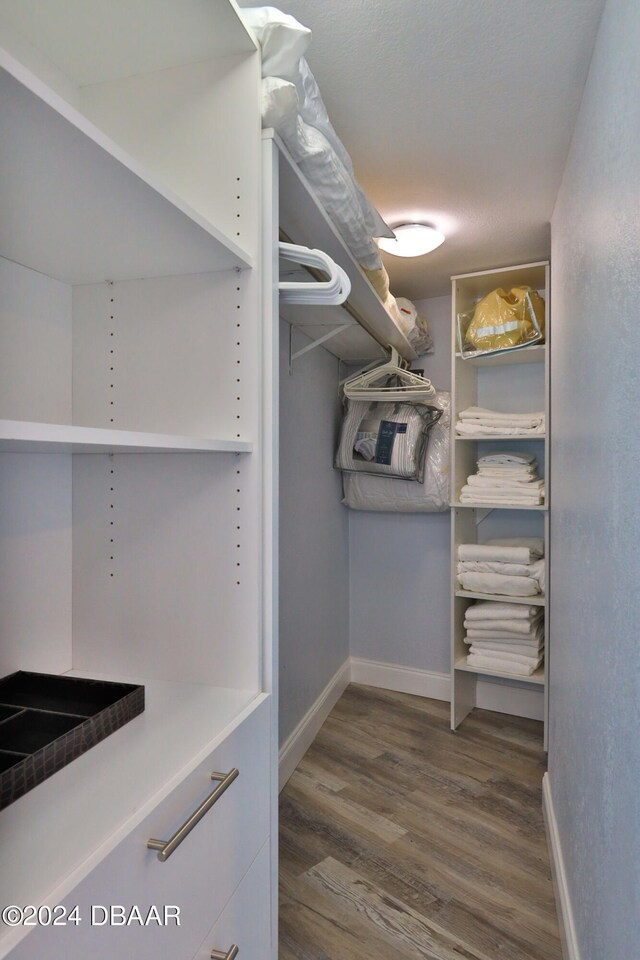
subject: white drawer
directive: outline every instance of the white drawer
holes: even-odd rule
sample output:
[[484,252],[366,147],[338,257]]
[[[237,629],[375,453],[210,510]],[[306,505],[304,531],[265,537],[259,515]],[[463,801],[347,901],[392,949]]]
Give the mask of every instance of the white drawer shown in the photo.
[[267,841],[218,920],[206,936],[193,960],[210,960],[212,949],[226,954],[234,943],[238,948],[237,960],[271,960],[270,859],[269,843]]
[[[110,960],[123,955],[129,960],[190,960],[212,923],[218,917],[268,837],[270,822],[269,775],[270,771],[269,700],[264,700],[198,767],[75,888],[64,903],[70,909],[77,903],[82,924],[33,929],[10,954],[11,960],[87,960]],[[147,848],[148,838],[169,839],[217,786],[209,777],[213,771],[227,772],[237,766],[240,774],[166,862],[159,862],[156,852]],[[180,925],[103,925],[91,925],[92,905],[132,907],[137,904],[145,915],[151,905],[180,907]]]

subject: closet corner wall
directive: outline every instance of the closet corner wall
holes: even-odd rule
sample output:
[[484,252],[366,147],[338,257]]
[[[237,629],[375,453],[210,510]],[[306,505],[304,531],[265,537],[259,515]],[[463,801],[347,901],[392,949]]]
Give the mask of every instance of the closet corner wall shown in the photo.
[[[451,726],[454,731],[476,705],[491,708],[491,685],[507,686],[510,692],[501,691],[501,701],[510,703],[510,712],[545,720],[545,749],[548,735],[549,651],[552,640],[549,628],[550,559],[549,555],[550,466],[550,267],[548,261],[452,276],[452,361],[451,456],[451,583]],[[545,631],[545,662],[531,678],[514,678],[502,673],[467,666],[463,624],[467,607],[478,599],[518,602],[517,598],[468,593],[457,588],[457,547],[463,543],[481,543],[493,537],[535,536],[544,538],[546,563],[545,595],[521,600],[544,607]],[[541,293],[545,301],[545,343],[495,355],[463,359],[457,351],[457,313],[471,310],[479,300],[497,287],[508,289],[524,283]],[[535,454],[545,482],[545,505],[525,508],[461,505],[459,498],[460,489],[474,470],[478,457],[498,448],[511,448]],[[545,410],[545,434],[532,439],[460,437],[456,435],[455,427],[459,412],[472,405],[513,412]]]

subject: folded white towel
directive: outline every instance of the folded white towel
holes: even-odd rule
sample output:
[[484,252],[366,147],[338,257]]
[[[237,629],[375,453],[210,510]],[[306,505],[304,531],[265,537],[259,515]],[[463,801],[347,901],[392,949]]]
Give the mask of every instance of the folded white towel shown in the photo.
[[469,654],[467,658],[468,665],[478,668],[480,670],[485,669],[520,676],[531,676],[539,665],[538,663],[535,667],[524,664],[477,654]]
[[537,636],[540,630],[545,631],[541,615],[539,618],[526,619],[494,620],[482,620],[465,618],[463,627],[476,636],[486,635],[499,636],[516,636],[527,639]]
[[506,576],[527,576],[537,581],[541,593],[545,593],[545,560],[541,559],[528,564],[513,564],[496,562],[468,561],[458,561],[457,568],[458,574],[469,573],[494,573]]
[[544,548],[543,541],[537,538],[522,538],[515,540],[498,540],[490,541],[485,544],[460,544],[458,548],[458,561],[497,561],[509,563],[529,564],[543,556]]
[[464,639],[469,644],[481,643],[482,644],[487,643],[495,646],[506,647],[510,645],[519,645],[531,649],[539,648],[544,642],[544,632],[541,632],[531,637],[526,637],[515,634],[509,636],[501,635],[491,635],[491,633],[486,633],[479,636],[477,632],[470,630],[466,632]]
[[477,464],[479,470],[496,471],[503,474],[533,473],[537,468],[537,460],[533,458],[527,462],[488,460],[478,457]]
[[533,564],[510,563],[501,561],[480,561],[458,561],[458,572],[487,572],[498,573],[517,576],[530,576]]
[[465,639],[465,644],[469,645],[472,652],[499,654],[504,653],[518,654],[529,657],[540,656],[544,651],[544,643],[531,645],[512,643],[504,643],[494,644],[489,641],[478,641]]
[[537,429],[542,425],[541,421],[538,417],[522,419],[507,417],[499,419],[488,416],[484,417],[462,419],[458,422],[499,428],[518,428],[522,430],[529,431]]
[[467,640],[471,640],[473,644],[477,640],[488,640],[492,643],[542,643],[544,640],[544,628],[541,623],[534,633],[529,634],[501,632],[497,630],[477,630],[472,627],[468,627],[466,633]]
[[544,558],[536,561],[530,565],[530,576],[538,581],[540,591],[543,595],[546,590],[546,562]]
[[467,477],[467,482],[473,485],[490,485],[494,486],[502,484],[515,484],[524,485],[544,480],[538,476],[535,469],[531,471],[517,470],[504,473],[496,468],[478,468],[477,473],[472,474]]
[[480,457],[477,462],[479,466],[495,466],[499,465],[517,467],[530,467],[535,466],[536,458],[534,454],[509,451],[493,451]]
[[468,606],[465,612],[465,620],[481,621],[504,620],[523,620],[528,621],[539,618],[542,612],[539,606],[484,600],[480,600]]
[[497,493],[473,487],[464,486],[460,493],[460,502],[472,505],[489,504],[499,506],[519,506],[523,508],[542,505],[544,501],[544,495],[542,491],[536,491],[531,495],[505,492]]
[[510,424],[515,423],[533,427],[537,426],[540,422],[544,421],[545,416],[544,412],[527,413],[516,413],[495,411],[487,408],[472,406],[460,412],[458,417],[462,420],[487,420],[498,423]]
[[544,499],[545,488],[543,482],[538,485],[525,483],[504,483],[500,481],[495,482],[467,483],[461,487],[461,492],[469,496],[489,496],[507,499],[536,500]]
[[[523,621],[531,621],[540,617],[542,610],[541,606],[507,602],[501,601],[478,600],[468,606],[465,612],[465,621],[508,621],[512,620]],[[477,623],[478,626],[484,626],[484,623]]]
[[523,597],[534,596],[540,593],[538,581],[530,577],[508,576],[499,574],[466,572],[458,575],[458,581],[462,589],[476,593]]
[[461,575],[466,573],[495,574],[506,576],[525,576],[537,581],[539,592],[544,593],[545,589],[545,560],[541,559],[529,564],[512,564],[508,563],[475,561],[459,561],[457,565],[457,574]]
[[463,436],[480,436],[489,438],[496,437],[521,437],[538,436],[545,433],[545,426],[544,421],[537,426],[532,428],[527,428],[517,425],[508,426],[496,425],[492,422],[488,422],[473,420],[467,420],[456,424],[456,433]]
[[485,657],[493,657],[496,659],[518,663],[523,663],[535,668],[539,665],[541,658],[539,655],[524,655],[515,653],[503,652],[496,653],[492,651],[480,648],[480,650],[473,645],[470,648],[470,654],[474,655],[476,654]]
[[501,491],[512,491],[525,493],[534,492],[544,487],[544,479],[536,477],[532,475],[526,478],[505,478],[494,476],[490,477],[480,474],[472,474],[467,477],[467,484],[473,487],[477,487],[483,489]]

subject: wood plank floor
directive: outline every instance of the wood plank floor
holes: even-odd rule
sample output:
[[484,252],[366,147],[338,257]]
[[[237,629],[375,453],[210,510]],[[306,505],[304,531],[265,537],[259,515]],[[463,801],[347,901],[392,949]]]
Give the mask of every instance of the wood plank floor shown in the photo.
[[327,719],[315,742],[281,794],[280,858],[280,960],[386,960],[390,958],[445,960],[562,960],[541,808],[541,782],[545,767],[541,723],[475,710],[454,736],[449,729],[449,704],[352,684]]

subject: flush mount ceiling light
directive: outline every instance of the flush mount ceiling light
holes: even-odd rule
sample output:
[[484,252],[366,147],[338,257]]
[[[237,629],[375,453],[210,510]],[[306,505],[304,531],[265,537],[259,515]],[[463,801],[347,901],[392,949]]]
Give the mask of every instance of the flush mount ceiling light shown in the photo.
[[418,223],[404,223],[392,228],[396,239],[380,238],[377,243],[381,249],[393,255],[403,257],[415,257],[424,255],[434,250],[444,242],[445,236],[440,232],[430,225]]

